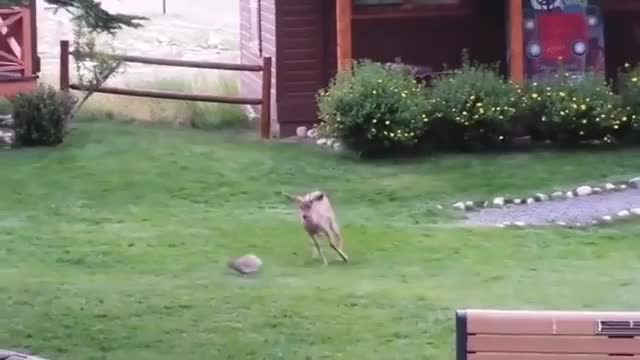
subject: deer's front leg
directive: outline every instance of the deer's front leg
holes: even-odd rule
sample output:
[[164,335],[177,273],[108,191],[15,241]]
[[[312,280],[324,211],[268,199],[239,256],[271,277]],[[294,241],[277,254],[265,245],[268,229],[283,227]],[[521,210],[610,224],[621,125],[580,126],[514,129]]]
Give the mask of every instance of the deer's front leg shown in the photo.
[[316,234],[309,234],[310,237],[314,246],[315,251],[321,258],[325,266],[329,264],[321,251],[319,244],[316,237]]

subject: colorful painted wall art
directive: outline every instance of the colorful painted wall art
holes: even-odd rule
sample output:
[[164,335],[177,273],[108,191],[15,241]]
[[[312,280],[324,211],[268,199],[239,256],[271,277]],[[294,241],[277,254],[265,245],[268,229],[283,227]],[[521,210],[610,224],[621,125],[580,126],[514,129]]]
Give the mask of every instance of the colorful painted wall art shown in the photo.
[[603,19],[599,0],[525,0],[523,12],[525,71],[525,77],[531,80],[537,80],[552,76],[560,69],[579,77],[586,72],[591,71],[604,75],[605,68]]

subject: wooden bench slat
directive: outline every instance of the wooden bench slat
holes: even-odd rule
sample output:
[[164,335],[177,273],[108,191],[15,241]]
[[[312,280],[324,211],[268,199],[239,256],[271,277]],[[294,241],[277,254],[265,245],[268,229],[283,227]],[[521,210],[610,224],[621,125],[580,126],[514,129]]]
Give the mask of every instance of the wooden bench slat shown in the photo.
[[467,352],[515,352],[548,353],[560,354],[564,353],[581,354],[609,354],[640,355],[640,338],[614,338],[590,336],[560,336],[556,335],[542,336],[535,336],[527,335],[523,336],[513,335],[474,335],[468,337],[467,344]]
[[526,335],[543,335],[547,334],[566,335],[596,335],[597,320],[629,320],[640,321],[640,313],[621,313],[615,312],[605,313],[583,312],[549,312],[503,311],[470,311],[466,313],[467,325],[467,333],[474,334],[503,334]]
[[635,356],[613,357],[607,355],[579,354],[560,354],[516,353],[478,353],[474,354],[469,354],[468,360],[613,360],[617,359],[624,360],[639,360],[640,356]]

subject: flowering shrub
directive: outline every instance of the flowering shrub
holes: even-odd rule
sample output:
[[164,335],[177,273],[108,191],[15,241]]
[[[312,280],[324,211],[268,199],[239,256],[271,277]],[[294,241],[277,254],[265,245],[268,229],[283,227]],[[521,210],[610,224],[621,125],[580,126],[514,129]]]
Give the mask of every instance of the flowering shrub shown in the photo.
[[576,144],[587,141],[603,141],[609,143],[618,141],[628,133],[635,117],[628,108],[623,107],[619,97],[613,94],[608,84],[597,75],[589,73],[579,80],[562,73],[547,81],[540,83],[535,82],[528,85],[520,98],[522,108],[532,116],[532,125],[529,131],[537,140],[549,140],[563,144]]
[[[640,115],[640,66],[632,66],[629,64],[625,64],[624,68],[618,75],[618,84],[623,106],[629,109],[634,114]],[[638,117],[635,117],[633,127],[636,133],[640,131],[640,122]],[[638,135],[634,135],[634,137],[638,137]]]
[[430,103],[430,118],[434,120],[430,130],[430,140],[443,147],[465,147],[478,145],[493,146],[504,144],[512,134],[514,127],[512,121],[513,116],[516,110],[517,97],[516,88],[513,84],[502,79],[496,71],[485,66],[471,65],[468,61],[464,61],[462,67],[451,74],[438,77],[432,83],[432,87],[429,91]]
[[317,97],[320,117],[323,122],[319,128],[319,132],[338,139],[348,147],[365,155],[393,152],[414,149],[420,142],[426,128],[428,103],[424,95],[424,88],[414,80],[411,75],[400,68],[390,67],[369,61],[362,61],[354,64],[352,72],[340,72],[327,89],[321,90]]
[[518,136],[529,136],[535,141],[549,141],[556,144],[575,145],[587,142],[612,143],[640,141],[640,67],[626,66],[619,79],[621,94],[617,96],[603,77],[590,72],[579,78],[562,73],[542,82],[533,82],[521,87],[504,80],[493,68],[474,64],[463,58],[462,68],[436,78],[428,89],[417,83],[402,66],[388,66],[368,61],[355,62],[352,72],[340,73],[327,88],[318,92],[319,115],[323,122],[319,128],[319,133],[338,139],[350,148],[364,155],[399,152],[405,150],[423,150],[427,147],[446,149],[475,149],[479,147],[499,147],[511,145]]

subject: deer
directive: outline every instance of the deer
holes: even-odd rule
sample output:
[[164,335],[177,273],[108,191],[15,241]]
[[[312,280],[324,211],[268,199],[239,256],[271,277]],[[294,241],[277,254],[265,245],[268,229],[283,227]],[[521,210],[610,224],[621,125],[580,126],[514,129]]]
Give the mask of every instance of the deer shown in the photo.
[[296,203],[299,217],[304,228],[311,239],[312,247],[312,257],[319,256],[326,267],[328,263],[319,246],[318,238],[322,235],[328,240],[330,245],[345,262],[349,262],[349,258],[345,253],[343,249],[344,244],[332,205],[327,195],[321,191],[315,191],[299,196],[295,196],[282,192],[288,199]]

